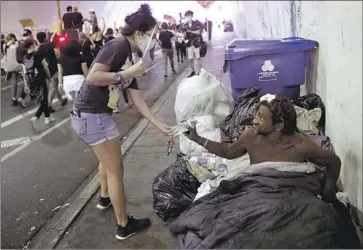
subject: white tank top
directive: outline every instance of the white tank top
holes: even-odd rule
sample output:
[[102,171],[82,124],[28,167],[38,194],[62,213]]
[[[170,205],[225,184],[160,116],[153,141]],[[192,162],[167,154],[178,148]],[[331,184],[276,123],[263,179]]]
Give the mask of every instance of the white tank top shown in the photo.
[[21,70],[21,66],[17,61],[16,51],[18,46],[18,44],[16,43],[11,45],[7,48],[6,53],[5,71],[10,72],[17,71]]

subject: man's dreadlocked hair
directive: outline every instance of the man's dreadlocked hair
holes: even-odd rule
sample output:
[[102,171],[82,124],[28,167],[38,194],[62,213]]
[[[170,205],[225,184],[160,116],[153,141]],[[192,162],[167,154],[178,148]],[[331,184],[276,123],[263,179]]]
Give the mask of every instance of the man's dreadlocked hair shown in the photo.
[[272,100],[269,102],[265,100],[260,102],[256,110],[262,105],[268,108],[269,110],[272,114],[272,121],[273,125],[277,124],[282,122],[284,124],[284,128],[281,132],[287,134],[292,134],[297,131],[297,117],[295,109],[292,103],[289,99],[285,97],[280,95],[276,95],[276,98]]

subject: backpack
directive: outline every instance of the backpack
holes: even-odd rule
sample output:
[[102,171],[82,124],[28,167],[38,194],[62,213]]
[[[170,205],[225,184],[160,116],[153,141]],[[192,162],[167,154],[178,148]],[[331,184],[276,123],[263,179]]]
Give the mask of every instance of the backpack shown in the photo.
[[31,100],[39,99],[39,98],[41,95],[41,87],[36,83],[36,79],[38,75],[38,70],[35,66],[35,56],[33,55],[32,57],[28,58],[27,55],[25,55],[23,60],[23,64],[25,67],[25,78],[28,84],[30,91],[30,96]]

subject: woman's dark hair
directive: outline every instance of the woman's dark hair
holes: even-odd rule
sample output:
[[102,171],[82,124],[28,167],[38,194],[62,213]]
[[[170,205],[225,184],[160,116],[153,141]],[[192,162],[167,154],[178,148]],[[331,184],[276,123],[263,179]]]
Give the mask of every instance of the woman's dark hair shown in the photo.
[[284,124],[284,128],[281,132],[287,134],[292,134],[297,131],[297,118],[296,111],[291,101],[287,98],[283,96],[279,95],[277,95],[275,99],[271,100],[270,102],[264,101],[260,102],[256,110],[262,105],[268,108],[269,110],[272,114],[272,124],[274,125],[279,123],[283,123]]
[[138,10],[134,13],[126,17],[125,20],[126,25],[125,26],[122,30],[122,35],[129,36],[127,35],[132,35],[137,31],[146,32],[152,29],[157,23],[156,19],[152,16],[152,13],[150,8],[148,4],[142,4]]
[[47,36],[45,32],[38,32],[36,35],[37,39],[40,43],[44,43],[46,40]]
[[94,32],[99,32],[100,30],[98,26],[95,26],[94,28]]
[[12,39],[15,39],[13,40],[17,41],[15,34],[11,33],[9,33],[6,38],[7,42],[8,41]]
[[72,6],[69,6],[66,8],[67,12],[73,11],[72,10]]
[[79,40],[72,39],[71,40],[67,42],[63,45],[61,45],[60,50],[61,55],[63,55],[71,57],[76,57],[80,55],[81,49],[81,44],[77,41]]
[[35,41],[31,39],[27,39],[23,41],[23,46],[25,49],[29,49],[32,45],[35,45]]

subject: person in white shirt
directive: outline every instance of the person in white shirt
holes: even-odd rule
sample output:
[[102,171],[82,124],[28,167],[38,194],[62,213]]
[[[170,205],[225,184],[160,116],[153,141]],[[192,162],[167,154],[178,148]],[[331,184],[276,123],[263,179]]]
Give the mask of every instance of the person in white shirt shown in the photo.
[[186,58],[186,50],[185,37],[185,33],[183,29],[179,24],[176,28],[176,39],[175,44],[177,55],[177,60],[179,64],[184,62],[184,61]]

